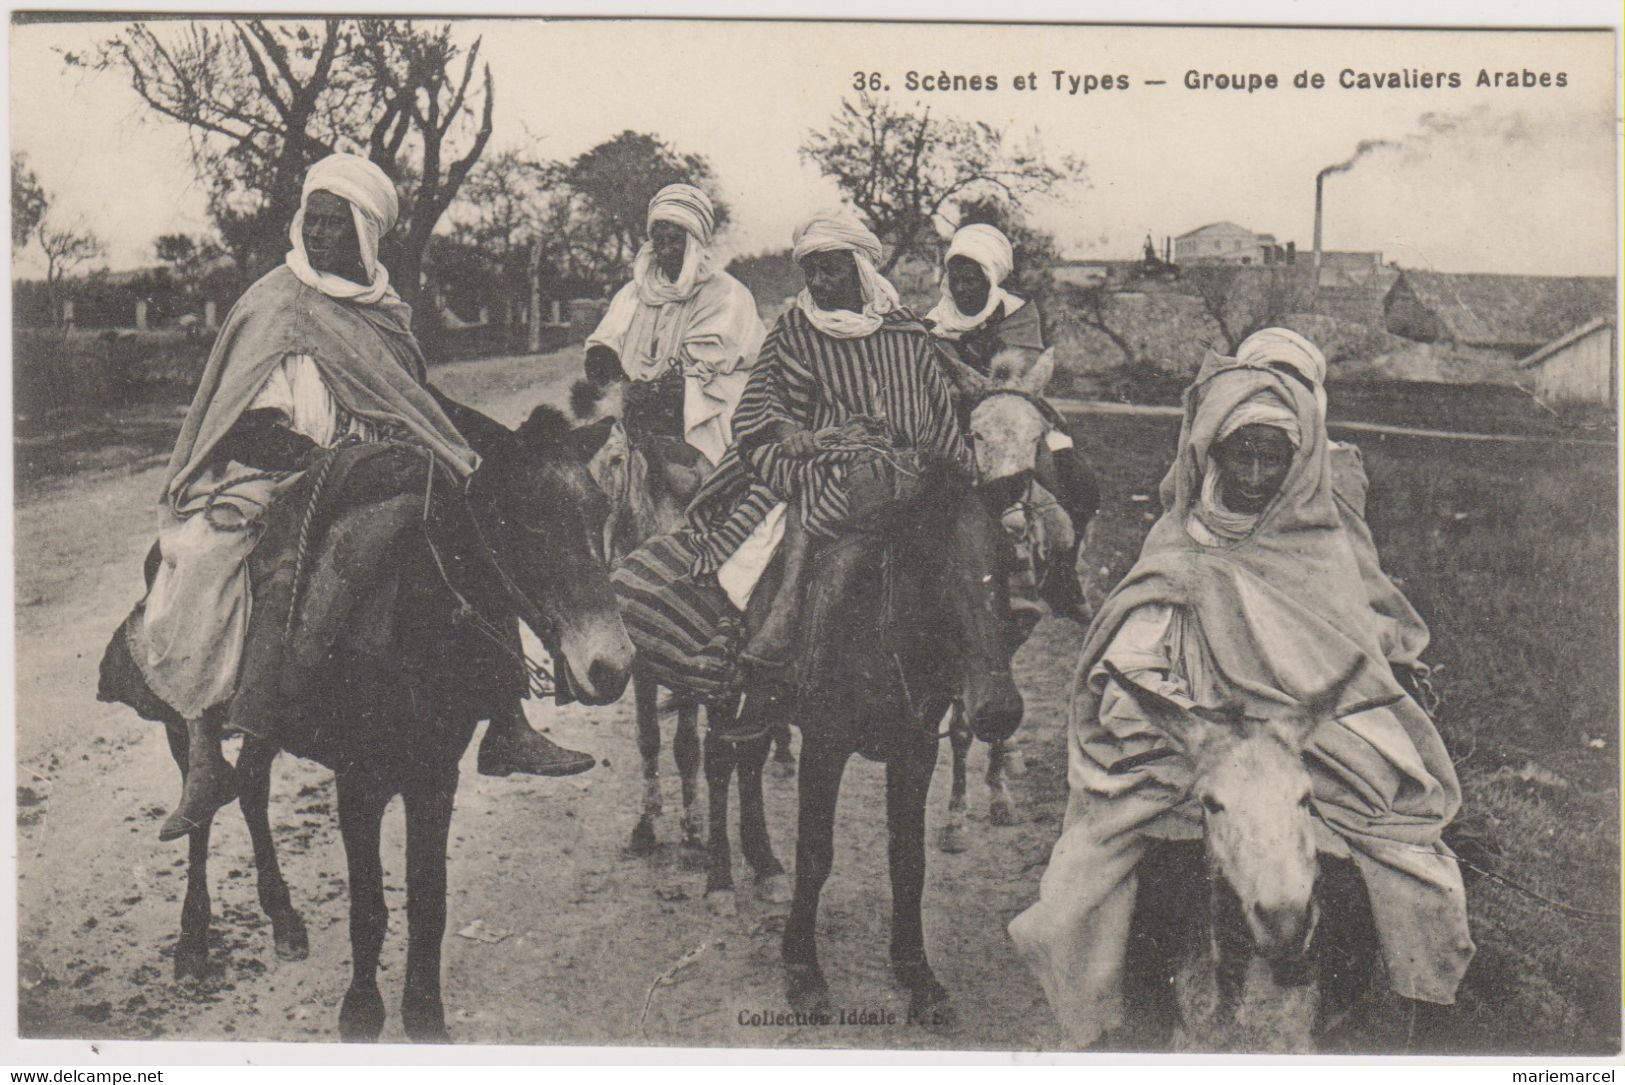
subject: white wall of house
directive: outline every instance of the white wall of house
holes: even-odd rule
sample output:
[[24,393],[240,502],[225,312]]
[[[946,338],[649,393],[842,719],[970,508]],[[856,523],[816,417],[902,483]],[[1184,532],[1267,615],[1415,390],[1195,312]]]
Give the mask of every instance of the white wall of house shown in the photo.
[[1605,323],[1555,351],[1526,370],[1523,378],[1538,399],[1550,404],[1607,404],[1613,402],[1617,385],[1616,331],[1612,323]]

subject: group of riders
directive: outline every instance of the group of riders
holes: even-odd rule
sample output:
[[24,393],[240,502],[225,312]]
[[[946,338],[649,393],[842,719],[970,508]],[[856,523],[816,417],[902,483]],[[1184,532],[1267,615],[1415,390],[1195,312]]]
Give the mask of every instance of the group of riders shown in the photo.
[[[1139,861],[1152,839],[1190,834],[1193,804],[1181,758],[1135,758],[1168,742],[1114,678],[1119,673],[1186,706],[1230,704],[1262,710],[1298,702],[1356,668],[1352,698],[1377,706],[1319,727],[1306,745],[1323,848],[1351,857],[1362,874],[1393,991],[1421,1003],[1450,1004],[1472,954],[1461,878],[1440,834],[1459,809],[1460,790],[1435,725],[1416,697],[1428,629],[1381,567],[1364,518],[1365,476],[1357,450],[1326,437],[1326,361],[1313,344],[1283,328],[1255,333],[1230,357],[1209,353],[1188,392],[1176,457],[1161,486],[1162,509],[1136,564],[1092,618],[1079,670],[1068,740],[1070,804],[1037,900],[1009,930],[1074,1041],[1086,1046],[1122,1023],[1122,974]],[[964,225],[947,246],[941,299],[922,319],[908,310],[878,266],[882,243],[847,209],[810,216],[791,239],[806,286],[767,330],[751,293],[715,262],[713,203],[699,187],[673,183],[650,201],[646,241],[586,347],[585,377],[598,394],[618,383],[627,438],[690,465],[701,479],[682,528],[695,560],[687,575],[717,584],[741,613],[754,612],[736,649],[740,672],[795,684],[798,630],[821,624],[840,596],[807,590],[812,569],[834,578],[865,465],[878,449],[908,449],[976,474],[965,371],[987,378],[996,357],[1037,359],[1047,346],[1037,304],[1005,287],[1015,265],[1011,242],[993,225]],[[480,463],[428,384],[425,360],[377,250],[399,215],[393,182],[368,159],[336,153],[309,169],[285,262],[246,291],[224,324],[168,467],[147,597],[127,630],[132,656],[150,690],[187,722],[189,759],[181,801],[160,832],[171,840],[202,826],[236,794],[232,768],[220,752],[220,723],[237,681],[251,602],[247,560],[266,509],[328,449],[354,442],[410,441],[466,480]],[[1061,417],[1046,404],[1025,484],[1040,487],[1081,527],[1095,511],[1097,490]],[[563,775],[595,763],[531,730],[518,704],[492,718],[478,756],[481,772]],[[1021,713],[1007,652],[998,673],[967,676],[992,712]],[[1080,622],[1090,618],[1073,576],[1055,606]],[[776,561],[770,599],[750,605],[759,580]],[[1011,491],[987,501],[995,517]]]

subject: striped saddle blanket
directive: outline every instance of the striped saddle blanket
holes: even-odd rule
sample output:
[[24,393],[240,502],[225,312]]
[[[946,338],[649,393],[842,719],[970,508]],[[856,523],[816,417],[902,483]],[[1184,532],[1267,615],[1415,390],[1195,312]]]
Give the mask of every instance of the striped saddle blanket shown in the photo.
[[708,699],[724,696],[738,687],[737,655],[743,639],[743,620],[719,585],[708,575],[702,583],[691,572],[698,552],[681,533],[653,537],[618,563],[611,576],[626,629],[637,650],[639,666],[661,684],[677,692]]

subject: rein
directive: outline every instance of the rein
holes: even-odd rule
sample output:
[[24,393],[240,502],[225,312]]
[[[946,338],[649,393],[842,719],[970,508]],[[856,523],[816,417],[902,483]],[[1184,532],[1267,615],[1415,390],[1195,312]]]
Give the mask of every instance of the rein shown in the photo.
[[[503,635],[504,629],[487,619],[453,583],[430,530],[433,483],[438,464],[432,450],[425,450],[428,464],[423,511],[420,523],[424,540],[443,584],[459,605],[453,616],[454,623],[465,625],[484,637],[521,665],[526,676],[528,694],[541,697],[557,693],[558,681],[548,668],[524,652],[522,645],[517,651]],[[473,529],[478,549],[496,575],[500,586],[516,601],[534,610],[534,606],[503,567],[472,510],[468,510],[468,519]],[[552,633],[552,623],[539,614],[548,634]],[[551,653],[552,636],[547,635],[542,638]]]

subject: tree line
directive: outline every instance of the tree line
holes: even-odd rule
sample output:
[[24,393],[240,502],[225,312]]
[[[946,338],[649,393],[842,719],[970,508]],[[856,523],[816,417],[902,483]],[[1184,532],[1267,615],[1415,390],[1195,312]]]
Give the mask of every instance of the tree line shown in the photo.
[[[726,226],[729,211],[712,164],[703,154],[677,149],[654,132],[626,129],[567,161],[550,160],[525,147],[491,148],[497,84],[477,39],[465,45],[453,38],[451,24],[372,18],[285,20],[239,19],[124,24],[92,49],[60,55],[66,68],[125,79],[151,117],[185,128],[194,173],[206,194],[211,234],[157,238],[153,255],[184,280],[195,279],[228,253],[243,285],[281,261],[305,173],[316,160],[339,149],[364,154],[394,179],[401,194],[402,219],[381,255],[398,289],[414,303],[427,276],[482,295],[512,315],[532,305],[541,283],[550,297],[599,292],[620,282],[644,235],[645,205],[657,189],[679,179],[703,187],[717,200],[719,225]],[[987,220],[1006,228],[1029,261],[1054,257],[1054,241],[1028,225],[1024,213],[1035,199],[1059,196],[1085,176],[1081,161],[1047,158],[1034,135],[1021,142],[990,125],[908,109],[861,92],[802,140],[800,157],[831,178],[887,245],[886,272],[909,258],[934,261],[953,226]],[[106,251],[88,231],[41,218],[50,201],[24,161],[13,157],[13,224],[29,223],[57,281]]]

